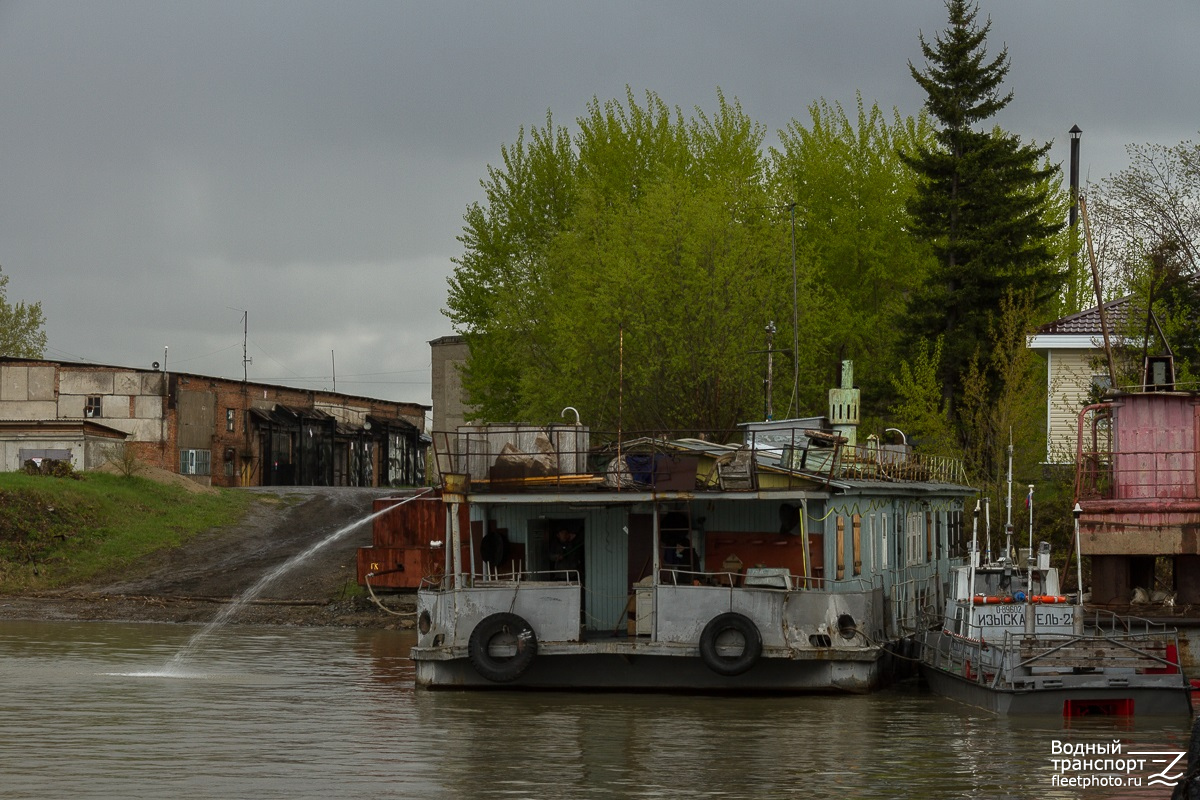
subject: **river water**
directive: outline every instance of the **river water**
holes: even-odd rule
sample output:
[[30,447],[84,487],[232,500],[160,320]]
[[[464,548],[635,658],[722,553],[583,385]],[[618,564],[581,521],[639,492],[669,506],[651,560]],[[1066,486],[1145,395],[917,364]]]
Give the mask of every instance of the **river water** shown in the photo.
[[197,629],[182,625],[0,621],[0,798],[423,798],[897,798],[1166,798],[1171,790],[1146,784],[1154,768],[1120,773],[1126,786],[1083,789],[1056,784],[1054,776],[1097,779],[1095,771],[1061,769],[1056,748],[1119,743],[1123,753],[1186,750],[1189,721],[1176,719],[1130,724],[1108,720],[1066,727],[1060,718],[1013,722],[945,703],[911,683],[870,696],[745,698],[615,694],[414,691],[408,651],[414,636],[394,631],[227,626],[172,672],[164,668]]

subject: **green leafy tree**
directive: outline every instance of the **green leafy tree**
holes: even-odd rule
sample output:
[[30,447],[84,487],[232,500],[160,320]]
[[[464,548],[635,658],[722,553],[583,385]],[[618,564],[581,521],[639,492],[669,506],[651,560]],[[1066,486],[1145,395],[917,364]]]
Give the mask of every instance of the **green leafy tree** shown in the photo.
[[10,303],[7,298],[8,275],[0,274],[0,355],[24,358],[42,358],[47,341],[44,329],[45,322],[40,302],[29,304],[22,301],[14,304]]
[[891,395],[890,376],[900,358],[896,329],[905,315],[909,290],[922,281],[932,265],[929,249],[909,236],[903,200],[913,193],[917,175],[899,156],[899,151],[914,151],[932,146],[932,130],[926,116],[903,118],[895,112],[889,121],[876,104],[866,108],[860,95],[853,121],[840,105],[819,101],[810,107],[807,125],[793,120],[780,135],[782,148],[771,152],[780,197],[795,200],[802,256],[811,279],[804,305],[806,339],[819,330],[818,351],[809,356],[813,374],[825,378],[807,382],[820,396],[804,398],[809,407],[819,408],[824,387],[834,385],[837,366],[845,359],[854,359],[856,378],[863,390],[863,416],[882,416]]
[[549,113],[544,127],[531,129],[528,141],[522,128],[514,145],[501,147],[501,167],[488,167],[488,177],[481,182],[487,202],[471,204],[466,213],[463,231],[459,238],[465,247],[450,281],[446,312],[463,334],[472,355],[463,378],[463,387],[484,418],[501,421],[519,418],[525,368],[545,355],[537,324],[547,300],[542,282],[547,246],[566,225],[574,207],[576,158],[567,129],[555,125]]
[[730,429],[762,408],[763,327],[790,307],[786,230],[762,211],[770,203],[762,145],[765,130],[719,94],[717,112],[687,118],[649,92],[643,105],[629,92],[624,102],[592,100],[573,137],[550,124],[502,151],[504,166],[490,169],[484,185],[487,203],[469,208],[462,238],[465,248],[452,277],[447,313],[472,347],[464,385],[483,419],[557,420],[563,406],[574,405],[595,429]]
[[1144,263],[1135,267],[1141,271],[1131,273],[1125,287],[1129,301],[1128,310],[1116,326],[1113,345],[1118,387],[1139,388],[1144,382],[1145,356],[1170,354],[1174,357],[1175,383],[1179,388],[1192,389],[1200,385],[1200,273],[1194,272],[1186,253],[1176,239],[1158,242],[1144,257]]
[[942,341],[939,337],[930,345],[923,343],[916,348],[911,361],[900,360],[898,372],[892,378],[895,398],[891,410],[895,424],[902,429],[913,444],[921,447],[922,452],[956,458],[959,454],[954,444],[953,430],[944,405],[939,377],[942,354]]
[[[992,491],[999,497],[999,488],[1005,479],[1008,443],[1013,442],[1016,473],[1022,475],[1036,474],[1045,414],[1045,392],[1040,378],[1041,366],[1039,359],[1026,345],[1026,338],[1033,328],[1033,308],[1028,294],[1009,292],[1002,298],[1000,312],[993,319],[989,338],[991,348],[989,352],[972,360],[963,379],[964,393],[960,417],[965,428],[971,432],[964,454],[968,473],[981,481],[985,492]],[[989,391],[990,376],[999,376],[1000,391]]]
[[924,72],[909,64],[913,77],[927,93],[925,106],[936,122],[935,146],[902,152],[904,160],[920,175],[908,208],[914,235],[932,247],[937,263],[910,298],[907,333],[909,343],[943,337],[944,351],[939,375],[946,406],[954,420],[963,394],[961,379],[974,358],[980,358],[985,378],[981,385],[991,398],[1003,390],[1001,379],[987,359],[990,331],[1006,292],[1017,289],[1028,292],[1034,312],[1052,316],[1066,275],[1061,258],[1063,243],[1058,241],[1062,201],[1053,194],[1058,169],[1045,161],[1049,146],[1023,145],[1018,138],[999,129],[976,129],[1009,103],[1013,95],[999,92],[1009,67],[1007,49],[988,61],[985,44],[990,24],[976,25],[977,7],[962,0],[948,0],[949,27],[931,43],[919,37],[927,65]]

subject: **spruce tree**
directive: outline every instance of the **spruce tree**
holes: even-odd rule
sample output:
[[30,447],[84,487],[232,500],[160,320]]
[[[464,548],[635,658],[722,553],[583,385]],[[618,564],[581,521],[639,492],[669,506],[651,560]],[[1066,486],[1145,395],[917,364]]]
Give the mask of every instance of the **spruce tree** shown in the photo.
[[[949,26],[930,43],[918,37],[927,65],[923,72],[909,63],[910,73],[927,94],[925,106],[936,122],[935,143],[926,149],[900,155],[919,175],[915,193],[907,207],[913,234],[930,245],[938,263],[910,297],[906,334],[910,346],[943,338],[943,358],[939,374],[945,403],[954,418],[963,378],[973,360],[986,361],[991,330],[1006,294],[1026,294],[1035,309],[1047,310],[1055,304],[1066,274],[1059,266],[1055,238],[1063,223],[1053,218],[1053,185],[1059,169],[1045,163],[1049,145],[1028,145],[999,128],[976,129],[1011,102],[1012,93],[1000,93],[1009,65],[1007,48],[988,61],[985,44],[992,22],[976,26],[978,7],[963,0],[948,0]],[[984,383],[1000,394],[999,374]]]

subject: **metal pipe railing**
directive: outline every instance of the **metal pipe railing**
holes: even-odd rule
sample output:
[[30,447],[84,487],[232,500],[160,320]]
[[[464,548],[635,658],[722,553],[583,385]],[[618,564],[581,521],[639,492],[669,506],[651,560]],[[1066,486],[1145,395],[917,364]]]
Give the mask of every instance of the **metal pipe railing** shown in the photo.
[[791,489],[803,482],[848,478],[886,482],[923,482],[969,484],[961,459],[898,451],[878,446],[850,447],[837,435],[824,431],[792,429],[785,434],[749,432],[742,443],[720,444],[727,432],[684,431],[668,435],[658,431],[626,436],[618,446],[614,436],[571,426],[526,427],[504,426],[432,433],[434,460],[439,474],[456,473],[469,475],[476,490],[485,491],[494,486],[504,488],[573,489],[599,482],[617,489],[635,487],[655,488],[702,459],[713,462],[706,474],[696,474],[685,490],[729,488],[722,465],[738,462],[745,475],[736,488],[761,489],[756,475],[765,469],[785,478],[780,488]]

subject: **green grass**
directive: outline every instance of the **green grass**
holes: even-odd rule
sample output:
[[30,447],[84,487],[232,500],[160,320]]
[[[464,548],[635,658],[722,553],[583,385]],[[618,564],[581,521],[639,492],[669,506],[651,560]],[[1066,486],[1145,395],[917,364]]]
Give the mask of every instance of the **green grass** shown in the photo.
[[339,595],[342,599],[354,599],[368,596],[368,592],[366,588],[358,583],[357,579],[349,579],[343,586]]
[[179,545],[199,532],[239,521],[255,498],[235,490],[220,490],[215,493],[197,492],[140,478],[89,472],[76,479],[27,475],[20,473],[0,473],[0,592],[15,593],[68,586],[122,568],[155,551]]

